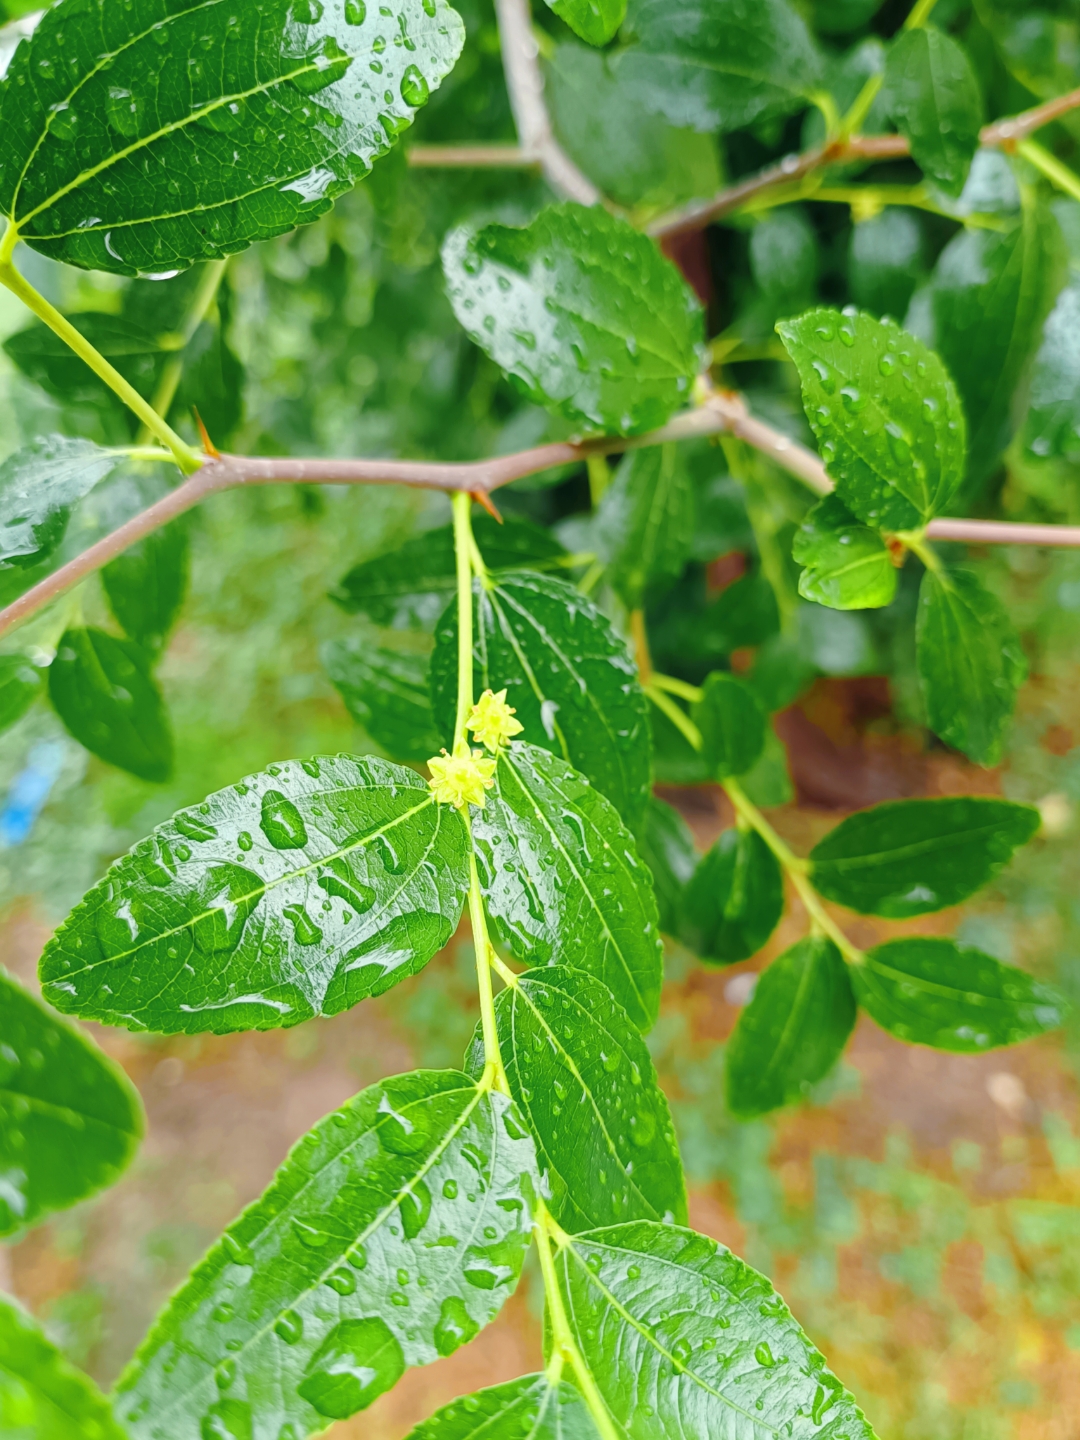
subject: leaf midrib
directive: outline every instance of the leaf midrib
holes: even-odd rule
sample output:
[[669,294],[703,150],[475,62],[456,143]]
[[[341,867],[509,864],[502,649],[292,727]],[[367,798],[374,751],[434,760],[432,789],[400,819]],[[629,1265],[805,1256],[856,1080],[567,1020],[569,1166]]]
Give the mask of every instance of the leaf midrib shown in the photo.
[[139,1131],[135,1129],[126,1129],[122,1125],[60,1103],[8,1086],[0,1086],[0,1099],[10,1097],[77,1130],[93,1125],[114,1132],[118,1135],[135,1140],[139,1139]]
[[887,850],[864,852],[858,855],[848,857],[826,858],[813,862],[815,870],[831,867],[848,873],[861,870],[894,864],[900,861],[925,855],[943,847],[950,849],[961,840],[995,834],[1001,826],[987,825],[971,827],[946,835],[940,835]]

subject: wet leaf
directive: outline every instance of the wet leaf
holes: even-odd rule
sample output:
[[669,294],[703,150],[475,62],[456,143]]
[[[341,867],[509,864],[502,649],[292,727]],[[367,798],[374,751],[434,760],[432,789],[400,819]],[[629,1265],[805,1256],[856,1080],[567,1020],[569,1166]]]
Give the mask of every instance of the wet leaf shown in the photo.
[[884,607],[891,603],[896,593],[897,573],[884,540],[877,529],[860,523],[836,494],[828,496],[811,509],[801,522],[793,544],[793,559],[804,568],[799,578],[799,592],[805,599],[840,610]]
[[[89,404],[119,410],[121,403],[105,382],[44,323],[36,322],[12,335],[4,342],[3,349],[20,371],[55,398],[67,404]],[[146,398],[151,395],[159,378],[165,358],[158,337],[124,316],[84,310],[71,318],[83,336]]]
[[684,888],[694,873],[698,860],[692,832],[677,810],[655,797],[650,797],[638,849],[650,871],[659,914],[660,928],[669,935],[677,935],[679,909]]
[[183,1440],[290,1433],[298,1439],[365,1408],[399,1380],[407,1367],[428,1364],[452,1353],[492,1320],[516,1286],[530,1233],[530,1206],[536,1183],[535,1150],[509,1100],[452,1071],[416,1071],[368,1088],[317,1124],[293,1149],[266,1192],[227,1229],[165,1308],[117,1385],[116,1411],[134,1440]]
[[654,599],[678,579],[689,557],[694,536],[696,507],[693,483],[674,443],[631,452],[623,458],[602,498],[594,521],[598,552],[607,565],[606,577],[630,610],[641,608],[647,596]]
[[423,651],[381,642],[377,636],[366,633],[326,643],[321,654],[328,674],[351,715],[389,756],[402,761],[424,762],[438,753],[442,743],[434,722],[428,686],[429,655]]
[[454,1401],[440,1410],[410,1433],[408,1440],[600,1440],[581,1394],[565,1381],[554,1386],[545,1374],[525,1376]]
[[183,519],[151,533],[104,567],[101,573],[103,587],[113,616],[129,637],[152,654],[161,648],[177,617],[187,591],[189,560],[188,526]]
[[1046,323],[1041,346],[1036,357],[1031,381],[1030,402],[1023,434],[1025,447],[1038,458],[1062,458],[1074,464],[1080,460],[1080,280],[1074,280],[1062,290]]
[[755,693],[747,683],[726,672],[719,671],[707,676],[702,687],[702,698],[693,706],[692,717],[701,734],[703,745],[702,751],[714,777],[722,780],[741,775],[750,770],[763,754],[768,730],[768,718]]
[[984,114],[979,84],[966,50],[959,42],[930,24],[903,30],[889,46],[884,83],[886,102],[898,129],[910,140],[912,156],[927,176],[949,195],[960,196],[979,142],[979,133]]
[[177,814],[115,864],[57,931],[40,960],[44,993],[59,1009],[112,1024],[164,1033],[224,1032],[290,1026],[318,1014],[334,1015],[416,973],[449,939],[458,923],[468,885],[466,838],[458,813],[433,801],[427,784],[414,772],[372,757],[339,757],[278,764]]
[[628,0],[546,0],[550,7],[577,35],[591,45],[603,46],[614,37],[625,17]]
[[73,506],[118,465],[122,458],[88,441],[53,436],[35,441],[7,458],[0,467],[0,571],[11,566],[30,567],[49,557],[63,538]]
[[0,734],[20,719],[44,690],[45,680],[43,671],[31,663],[24,655],[13,653],[0,656]]
[[137,1093],[122,1071],[75,1028],[63,1022],[0,970],[0,1197],[0,1236],[34,1224],[51,1212],[72,1205],[115,1181],[132,1159],[144,1129],[142,1106]]
[[89,1377],[70,1363],[30,1317],[10,1298],[0,1295],[0,1432],[9,1440],[91,1440],[124,1440],[124,1432],[112,1416],[110,1403]]
[[757,832],[733,828],[726,830],[700,861],[682,896],[678,936],[703,960],[720,964],[729,964],[748,958],[761,949],[778,924],[783,911],[783,883],[779,864]]

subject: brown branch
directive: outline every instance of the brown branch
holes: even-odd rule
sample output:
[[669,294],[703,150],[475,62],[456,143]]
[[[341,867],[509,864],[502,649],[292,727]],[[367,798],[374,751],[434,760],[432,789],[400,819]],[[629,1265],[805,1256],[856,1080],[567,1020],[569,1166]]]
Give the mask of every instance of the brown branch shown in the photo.
[[485,145],[416,145],[407,150],[408,164],[415,168],[505,168],[510,169],[541,168],[542,161],[540,156],[515,145],[507,144]]

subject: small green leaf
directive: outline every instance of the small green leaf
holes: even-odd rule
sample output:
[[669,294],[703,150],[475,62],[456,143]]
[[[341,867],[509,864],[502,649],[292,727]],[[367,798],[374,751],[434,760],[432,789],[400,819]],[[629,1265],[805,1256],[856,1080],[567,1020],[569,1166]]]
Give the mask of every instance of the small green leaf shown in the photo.
[[31,663],[24,655],[13,653],[0,656],[0,732],[6,730],[21,718],[44,690],[45,682],[43,671]]
[[622,460],[597,509],[594,532],[600,555],[607,565],[607,578],[630,610],[641,608],[647,598],[656,598],[678,579],[689,557],[695,530],[695,495],[693,483],[674,443],[630,452]]
[[981,888],[1039,829],[1039,811],[1033,807],[988,797],[962,796],[887,802],[847,817],[816,846],[810,855],[812,884],[822,895],[860,913],[899,919],[929,913],[960,903]]
[[597,432],[633,435],[660,427],[689,397],[691,383],[698,373],[703,332],[701,306],[678,270],[645,235],[604,210],[569,203],[546,208],[529,226],[519,229],[493,223],[473,234],[462,228],[449,234],[443,248],[443,265],[454,313],[467,333],[533,400]]
[[693,707],[692,716],[701,733],[704,755],[714,777],[721,780],[740,775],[751,769],[763,753],[768,729],[767,717],[754,691],[743,681],[725,672],[715,672],[706,678],[702,687],[702,698]]
[[0,1236],[33,1224],[52,1211],[68,1207],[112,1183],[132,1159],[144,1129],[141,1101],[123,1072],[76,1029],[60,1020],[0,970],[0,1175]]
[[740,786],[748,799],[759,808],[763,809],[789,804],[796,796],[789,771],[787,750],[770,725],[766,733],[765,746],[759,759],[751,769],[739,777]]
[[799,578],[799,592],[805,599],[840,610],[884,607],[891,603],[896,594],[897,572],[879,531],[859,522],[836,494],[828,496],[811,509],[801,522],[793,543],[793,559],[804,568]]
[[783,910],[783,883],[779,863],[757,832],[732,828],[724,832],[700,862],[682,897],[679,936],[702,960],[726,965],[748,958],[762,948],[780,920]]
[[294,1025],[317,1014],[336,1014],[416,973],[451,938],[469,886],[466,836],[458,813],[434,802],[427,784],[414,772],[372,757],[339,757],[278,764],[179,813],[113,865],[50,939],[40,962],[44,993],[59,1009],[127,1028],[168,1033],[224,1032]]
[[1073,464],[1080,460],[1080,349],[1075,341],[1080,329],[1080,280],[1074,280],[1062,290],[1046,323],[1041,346],[1036,357],[1031,380],[1030,401],[1023,434],[1024,447],[1038,458],[1061,458]]
[[[89,1377],[72,1365],[27,1314],[12,1299],[0,1295],[0,1431],[7,1440],[119,1440],[126,1440],[123,1431],[112,1415],[109,1402]],[[585,1433],[580,1440],[591,1440]]]
[[609,802],[584,777],[549,752],[517,741],[499,754],[496,788],[489,793],[484,810],[473,814],[472,826],[485,901],[502,939],[521,960],[532,965],[565,964],[601,978],[640,1030],[650,1028],[658,1016],[663,954],[649,873],[637,856],[633,839]]
[[858,1002],[883,1029],[905,1041],[961,1053],[975,1053],[1017,1043],[1060,1026],[1068,1009],[1061,994],[1015,967],[1004,964],[977,949],[945,938],[911,937],[889,942],[869,952],[863,964],[849,969]]
[[[528,971],[500,993],[496,1002],[499,1042],[513,1098],[536,1144],[540,1171],[551,1191],[546,1202],[557,1222],[571,1233],[640,1218],[686,1223],[685,1183],[671,1115],[645,1042],[605,984],[580,970],[557,966]],[[468,1066],[477,1077],[484,1069],[484,1043],[478,1031]]]
[[1001,602],[969,571],[952,568],[939,574],[928,569],[921,584],[916,625],[917,665],[931,729],[943,740],[961,750],[981,765],[994,765],[1001,758],[1018,691],[1027,674],[1027,661],[1011,621]]
[[598,1433],[580,1393],[569,1383],[552,1384],[545,1374],[525,1376],[453,1401],[411,1432],[406,1440],[599,1440]]
[[804,408],[841,501],[862,521],[879,529],[905,530],[919,527],[944,507],[964,476],[965,423],[955,387],[937,356],[887,318],[878,320],[862,312],[844,313],[819,308],[775,327],[801,375]]
[[[430,628],[442,613],[456,588],[453,528],[449,525],[421,534],[392,551],[355,566],[342,579],[330,596],[347,612],[364,614],[377,624],[394,628]],[[489,572],[526,568],[539,570],[567,555],[563,546],[547,529],[526,520],[507,515],[502,526],[482,513],[473,519],[474,536]]]
[[821,59],[805,24],[787,0],[762,0],[750,7],[738,0],[637,0],[629,25],[636,42],[617,56],[614,65],[618,79],[637,88],[644,109],[665,117],[670,123],[703,131],[731,131],[803,108],[822,73]]
[[852,231],[848,275],[852,298],[859,307],[880,316],[887,314],[899,319],[904,317],[923,268],[924,239],[917,212],[891,206],[880,213],[857,223]]
[[547,0],[548,6],[582,39],[592,46],[604,46],[616,34],[626,15],[627,0]]
[[422,763],[438,753],[442,744],[435,725],[428,689],[429,654],[424,651],[392,643],[390,634],[382,644],[377,636],[363,634],[329,642],[323,647],[322,656],[329,677],[341,695],[350,714],[393,759]]
[[751,1119],[804,1098],[810,1087],[824,1077],[839,1059],[856,1020],[856,1004],[844,962],[832,940],[819,936],[804,939],[780,956],[760,975],[750,1004],[741,1014],[725,1052],[726,1095],[729,1109],[741,1119]]
[[181,519],[148,535],[103,568],[101,575],[106,597],[114,617],[130,638],[152,654],[161,648],[176,619],[187,589],[189,544],[187,523]]
[[948,194],[958,198],[963,188],[976,150],[984,112],[979,84],[967,53],[961,44],[932,25],[902,30],[889,47],[884,80],[885,99],[897,128],[910,140],[912,155],[924,173]]
[[122,458],[89,442],[55,435],[38,440],[11,455],[0,467],[0,571],[10,566],[29,567],[48,558],[62,541],[73,506],[117,466]]
[[246,370],[229,341],[234,302],[232,289],[227,273],[219,289],[217,299],[217,316],[206,320],[200,325],[184,350],[182,378],[169,417],[190,419],[196,411],[215,444],[225,446],[243,420]]
[[638,849],[652,875],[654,892],[657,902],[661,930],[670,935],[677,935],[679,912],[683,891],[696,869],[698,858],[693,837],[685,821],[673,807],[654,797],[650,797]]
[[222,6],[135,0],[90,11],[70,2],[49,10],[31,38],[17,49],[0,96],[0,127],[6,138],[0,165],[0,208],[31,247],[69,264],[130,275],[185,268],[197,260],[220,257],[313,220],[371,170],[451,69],[464,43],[463,22],[442,0],[400,0],[394,29],[407,43],[389,46],[378,7],[347,0],[250,0],[242,13]]
[[537,1181],[534,1148],[509,1100],[452,1071],[416,1071],[366,1089],[316,1125],[293,1149],[266,1192],[233,1223],[168,1304],[117,1385],[116,1410],[134,1440],[204,1440],[208,1437],[306,1436],[365,1408],[397,1382],[407,1367],[429,1364],[454,1352],[494,1318],[518,1280],[530,1232],[530,1206]]
[[[507,699],[523,726],[522,739],[562,757],[611,801],[634,833],[640,826],[651,785],[651,744],[647,701],[637,678],[637,668],[624,643],[597,607],[571,584],[553,577],[510,572],[489,588],[479,580],[474,583],[474,692],[508,690]],[[452,740],[457,690],[458,607],[452,601],[438,626],[430,674],[433,710],[447,746]]]
[[785,1436],[792,1440],[873,1440],[873,1431],[840,1381],[832,1374],[768,1281],[714,1240],[679,1227],[648,1222],[634,1222],[568,1239],[557,1252],[556,1264],[570,1327],[618,1433],[639,1440],[714,1440],[714,1436],[753,1440],[760,1436]]
[[153,676],[148,655],[139,645],[95,628],[77,628],[64,632],[49,670],[49,693],[51,702],[69,732],[91,752],[106,761],[147,781],[162,783],[171,777],[173,762],[173,740],[162,696]]

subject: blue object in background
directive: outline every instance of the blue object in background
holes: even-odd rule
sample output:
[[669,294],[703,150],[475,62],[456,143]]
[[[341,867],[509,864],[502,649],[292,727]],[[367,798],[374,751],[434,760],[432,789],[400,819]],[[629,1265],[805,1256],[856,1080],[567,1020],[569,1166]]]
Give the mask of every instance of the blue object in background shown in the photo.
[[27,839],[61,771],[66,747],[61,741],[39,741],[31,749],[25,766],[14,781],[0,812],[0,849],[19,845]]

